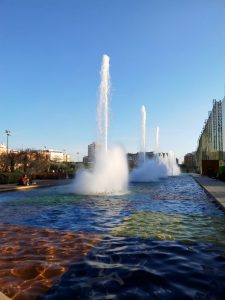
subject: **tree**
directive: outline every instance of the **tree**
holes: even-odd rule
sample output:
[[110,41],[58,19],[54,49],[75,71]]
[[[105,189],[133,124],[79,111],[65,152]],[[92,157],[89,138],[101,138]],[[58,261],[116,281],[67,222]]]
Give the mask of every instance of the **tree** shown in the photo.
[[4,172],[14,172],[16,168],[16,166],[18,159],[18,153],[16,152],[12,152],[12,151],[7,154],[8,153],[2,153],[0,156],[0,170]]
[[31,174],[29,175],[43,172],[47,172],[49,168],[49,157],[45,154],[37,150],[27,149],[25,150],[21,150],[19,153],[18,161],[19,169],[21,169],[24,173]]

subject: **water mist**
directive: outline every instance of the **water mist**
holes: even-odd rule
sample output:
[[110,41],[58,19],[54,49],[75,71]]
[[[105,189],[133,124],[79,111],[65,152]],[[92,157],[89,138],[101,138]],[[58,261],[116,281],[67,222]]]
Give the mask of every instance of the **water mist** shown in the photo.
[[145,161],[146,149],[146,110],[144,105],[142,105],[141,108],[141,144],[140,153],[141,151],[143,161]]
[[97,139],[95,163],[92,171],[83,169],[78,171],[75,181],[75,192],[81,194],[121,194],[127,192],[128,180],[128,170],[127,161],[125,153],[121,147],[115,146],[109,149],[108,146],[109,113],[110,78],[109,67],[110,58],[106,55],[103,55],[100,76],[101,74],[101,79],[99,91],[99,99],[97,111]]
[[[180,174],[180,171],[176,161],[174,153],[171,150],[169,153],[159,154],[159,127],[157,127],[156,132],[156,152],[153,158],[150,159],[146,158],[145,148],[146,134],[146,111],[144,105],[141,108],[141,147],[140,149],[141,157],[144,157],[146,159],[139,159],[137,163],[137,167],[132,170],[130,176],[129,180],[132,182],[146,182],[155,181],[161,178],[164,178],[168,176],[175,176]],[[143,154],[144,151],[144,156]]]

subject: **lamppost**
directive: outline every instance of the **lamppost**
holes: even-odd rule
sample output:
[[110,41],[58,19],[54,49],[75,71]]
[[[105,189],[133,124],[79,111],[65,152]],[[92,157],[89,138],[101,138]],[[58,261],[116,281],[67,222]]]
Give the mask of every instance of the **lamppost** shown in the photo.
[[10,135],[11,137],[11,134],[10,130],[5,130],[5,131],[7,138],[7,156],[8,154],[8,149],[9,151],[8,144],[8,140]]
[[[5,131],[7,138],[7,162],[6,167],[8,172],[9,160],[8,162],[9,159],[8,154],[9,150],[8,145],[8,141],[9,137],[11,134],[10,130],[5,130]],[[9,177],[7,177],[7,183],[9,183]]]

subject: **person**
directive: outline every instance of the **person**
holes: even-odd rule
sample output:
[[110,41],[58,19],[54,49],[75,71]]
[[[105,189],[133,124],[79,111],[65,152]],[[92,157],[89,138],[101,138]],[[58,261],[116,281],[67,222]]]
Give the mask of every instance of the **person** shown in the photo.
[[19,182],[19,185],[29,185],[29,179],[27,175],[26,174],[22,176]]

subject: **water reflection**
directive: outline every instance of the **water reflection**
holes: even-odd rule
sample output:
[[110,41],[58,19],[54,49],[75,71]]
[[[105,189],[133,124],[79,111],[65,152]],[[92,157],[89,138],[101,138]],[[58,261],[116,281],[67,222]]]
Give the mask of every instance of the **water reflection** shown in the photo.
[[86,255],[92,247],[96,247],[102,238],[97,234],[65,232],[46,229],[35,229],[27,227],[12,225],[0,225],[0,286],[0,290],[12,299],[28,299],[30,300],[35,299],[41,294],[45,292],[56,283],[62,274],[66,272],[71,264],[79,260],[82,256]]
[[89,253],[87,257],[82,258],[79,262],[71,266],[67,273],[62,276],[58,284],[49,290],[41,299],[44,300],[55,300],[62,299],[66,300],[75,299],[148,299],[169,300],[174,299],[178,300],[182,299],[207,299],[222,300],[224,293],[225,262],[224,247],[212,247],[206,244],[201,244],[185,245],[176,241],[166,241],[147,239],[107,236],[100,244]]
[[218,217],[212,216],[177,214],[165,214],[154,212],[141,212],[130,215],[119,227],[113,229],[113,233],[116,235],[121,236],[148,238],[156,238],[162,240],[175,240],[187,243],[199,242],[203,242],[221,244],[225,244],[225,221],[223,216]]

